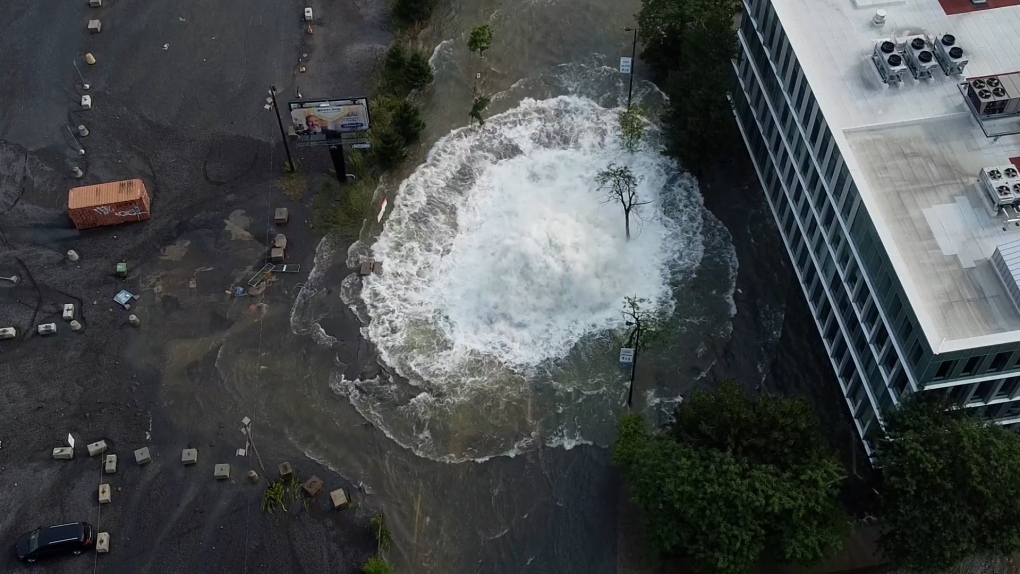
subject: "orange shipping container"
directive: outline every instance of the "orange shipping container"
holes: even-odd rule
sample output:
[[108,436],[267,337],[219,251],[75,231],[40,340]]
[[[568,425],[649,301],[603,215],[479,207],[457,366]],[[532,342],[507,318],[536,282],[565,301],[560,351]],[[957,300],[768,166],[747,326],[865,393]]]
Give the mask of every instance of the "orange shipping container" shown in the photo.
[[148,220],[150,216],[150,198],[143,181],[139,178],[131,180],[79,187],[70,189],[68,196],[68,214],[78,229],[84,229],[136,221]]

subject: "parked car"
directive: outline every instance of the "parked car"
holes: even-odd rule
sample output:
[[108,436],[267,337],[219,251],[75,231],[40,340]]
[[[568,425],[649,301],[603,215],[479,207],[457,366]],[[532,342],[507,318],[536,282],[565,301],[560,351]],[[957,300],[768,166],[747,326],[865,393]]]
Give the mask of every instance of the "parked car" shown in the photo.
[[77,555],[92,547],[94,540],[94,528],[86,522],[77,522],[39,528],[20,536],[15,545],[15,553],[20,560],[27,562],[35,562],[39,559],[62,554],[70,554]]

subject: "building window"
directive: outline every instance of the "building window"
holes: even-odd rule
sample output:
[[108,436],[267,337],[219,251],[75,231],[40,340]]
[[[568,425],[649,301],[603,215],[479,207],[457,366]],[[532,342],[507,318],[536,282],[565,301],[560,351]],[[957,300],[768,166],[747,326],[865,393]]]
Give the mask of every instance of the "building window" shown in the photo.
[[976,370],[983,356],[975,356],[968,359],[960,375],[967,376],[972,375]]
[[919,341],[915,341],[911,349],[910,354],[910,363],[912,367],[917,367],[923,355],[923,350],[921,345]]
[[1008,352],[1003,352],[995,355],[995,356],[988,370],[990,372],[997,372],[1003,370],[1006,366],[1010,358],[1012,353]]
[[952,360],[953,361],[944,361],[940,363],[933,380],[941,380],[945,379],[950,376],[955,367],[956,361]]

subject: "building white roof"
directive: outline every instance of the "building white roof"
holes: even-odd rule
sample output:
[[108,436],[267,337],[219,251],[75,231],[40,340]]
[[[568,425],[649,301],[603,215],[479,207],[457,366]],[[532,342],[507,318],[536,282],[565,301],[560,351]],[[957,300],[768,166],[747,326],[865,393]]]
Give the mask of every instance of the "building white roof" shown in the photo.
[[[1008,165],[1010,157],[1020,157],[1020,136],[1003,136],[996,142],[984,135],[956,85],[964,79],[945,76],[939,68],[931,81],[918,82],[909,77],[901,86],[884,86],[870,58],[877,40],[923,34],[933,37],[951,32],[969,59],[964,75],[974,77],[1020,71],[1020,5],[948,16],[937,0],[913,0],[875,3],[866,0],[772,0],[777,13],[880,236],[932,348],[937,352],[1020,341],[1020,314],[988,260],[998,244],[1020,238],[1020,227],[1011,226],[1003,232],[1003,223],[986,208],[988,204],[977,184],[981,167]],[[879,7],[887,12],[886,25],[877,28],[871,21]]]

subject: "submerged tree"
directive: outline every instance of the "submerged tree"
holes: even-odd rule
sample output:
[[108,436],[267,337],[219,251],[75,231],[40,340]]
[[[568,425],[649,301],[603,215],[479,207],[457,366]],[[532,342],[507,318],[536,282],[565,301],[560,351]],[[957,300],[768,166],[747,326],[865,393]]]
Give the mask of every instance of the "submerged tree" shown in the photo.
[[614,462],[621,469],[630,493],[643,510],[652,547],[664,555],[688,555],[705,574],[746,574],[764,557],[805,566],[813,564],[840,547],[850,525],[837,500],[843,477],[841,465],[823,444],[818,423],[805,400],[748,395],[737,382],[724,382],[716,392],[697,391],[680,405],[673,434],[652,434],[639,415],[626,415],[619,423]]
[[482,114],[488,106],[490,102],[489,98],[482,96],[478,96],[473,100],[471,111],[469,112],[469,116],[478,122],[479,126],[484,125],[485,120]]
[[618,119],[618,124],[619,132],[623,146],[626,150],[632,153],[637,150],[644,136],[645,130],[644,120],[640,109],[635,106],[629,109],[620,112]]
[[970,556],[1003,557],[1020,553],[1020,502],[1015,495],[1016,486],[1020,483],[1020,436],[989,421],[971,417],[959,410],[949,410],[950,405],[914,394],[886,417],[885,433],[877,445],[881,463],[880,508],[881,537],[879,542],[883,553],[896,564],[916,572],[937,572],[947,570]]
[[491,28],[487,25],[483,25],[474,28],[471,33],[468,42],[469,51],[478,53],[480,57],[483,56],[484,52],[490,48],[492,43],[492,33]]
[[596,180],[601,189],[606,190],[607,194],[605,202],[619,201],[624,209],[626,238],[629,242],[631,237],[630,228],[630,214],[636,207],[650,203],[650,201],[638,201],[637,187],[639,180],[633,174],[629,167],[621,166],[611,163],[606,169],[599,172],[596,176]]

